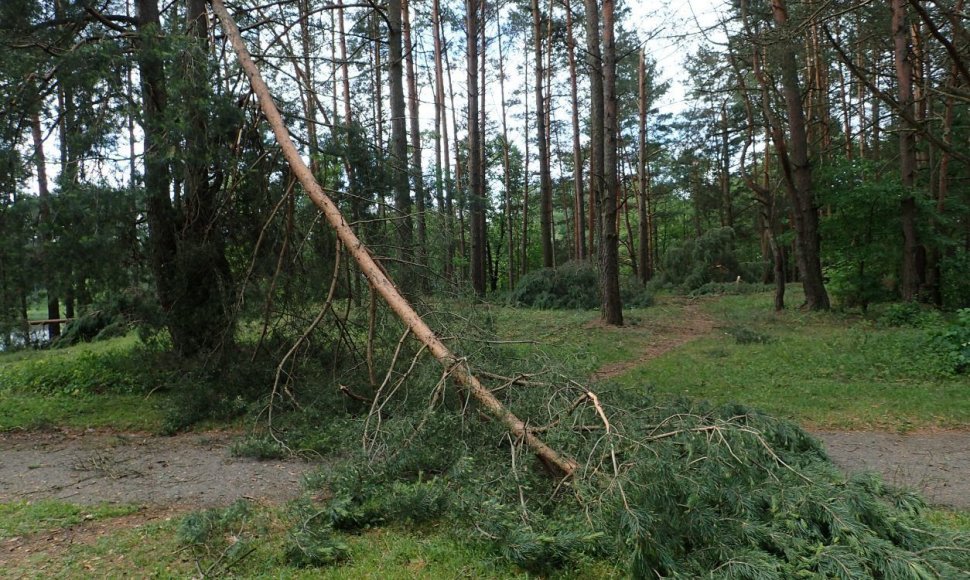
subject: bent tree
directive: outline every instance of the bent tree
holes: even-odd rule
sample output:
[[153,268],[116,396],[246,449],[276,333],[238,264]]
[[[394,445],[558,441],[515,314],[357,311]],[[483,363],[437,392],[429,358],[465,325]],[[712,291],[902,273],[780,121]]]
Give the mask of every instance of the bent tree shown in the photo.
[[451,351],[418,314],[375,260],[314,176],[294,145],[270,92],[242,39],[240,32],[221,0],[211,0],[212,7],[219,20],[258,99],[261,108],[291,169],[314,204],[319,208],[372,286],[384,299],[390,308],[441,364],[449,375],[489,413],[504,424],[515,437],[519,438],[551,469],[564,476],[571,476],[579,466],[574,460],[564,457],[547,445],[532,432],[527,425],[500,402],[491,391],[485,388],[470,370],[466,362]]

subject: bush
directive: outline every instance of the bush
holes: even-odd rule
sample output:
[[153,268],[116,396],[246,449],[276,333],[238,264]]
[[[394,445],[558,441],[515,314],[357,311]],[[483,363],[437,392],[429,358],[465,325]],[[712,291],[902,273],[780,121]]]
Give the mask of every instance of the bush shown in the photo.
[[690,292],[710,283],[723,283],[734,282],[739,278],[750,274],[750,269],[742,267],[735,253],[735,233],[732,228],[724,227],[710,230],[698,238],[686,240],[670,248],[663,257],[661,272],[655,283],[662,287],[672,287],[682,292]]
[[935,329],[930,332],[932,348],[938,355],[942,356],[948,368],[957,373],[965,373],[970,371],[970,308],[958,310],[955,320],[950,324],[942,328]]
[[909,302],[889,304],[878,318],[879,323],[886,326],[897,327],[929,328],[941,325],[942,317],[938,312],[913,301]]
[[728,328],[727,333],[735,339],[736,343],[740,345],[761,344],[768,344],[774,340],[771,336],[760,333],[746,326]]
[[942,285],[941,290],[944,307],[949,309],[970,308],[970,251],[959,251],[942,259],[940,264]]
[[[510,296],[510,302],[515,305],[544,309],[572,309],[587,310],[599,308],[601,304],[598,273],[595,264],[589,261],[570,261],[556,268],[546,268],[530,272],[522,278]],[[620,290],[622,304],[627,307],[639,308],[651,306],[653,302],[652,296],[642,284],[632,276],[621,280]]]
[[542,309],[591,309],[598,308],[600,304],[598,285],[598,276],[594,263],[586,261],[570,261],[557,268],[546,268],[530,272],[522,278],[511,295],[511,302],[516,305],[525,306]]
[[8,389],[19,392],[45,394],[97,394],[110,393],[129,394],[147,392],[159,384],[160,373],[148,372],[156,366],[155,354],[147,349],[133,348],[128,344],[118,343],[95,350],[85,350],[75,353],[31,357],[0,367],[0,390]]
[[283,445],[275,439],[269,436],[264,435],[262,436],[254,436],[248,437],[242,440],[233,442],[230,447],[230,454],[235,457],[247,457],[259,460],[266,460],[281,459],[287,456],[287,451]]

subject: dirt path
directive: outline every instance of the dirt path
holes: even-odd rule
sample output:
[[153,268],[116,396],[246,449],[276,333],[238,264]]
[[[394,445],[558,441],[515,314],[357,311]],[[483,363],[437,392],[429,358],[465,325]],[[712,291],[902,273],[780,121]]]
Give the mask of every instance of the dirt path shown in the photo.
[[99,538],[122,529],[133,528],[197,509],[224,506],[243,498],[259,502],[279,503],[300,496],[302,474],[313,468],[312,464],[297,460],[260,461],[231,457],[228,450],[233,434],[218,432],[162,437],[148,435],[94,432],[78,433],[58,431],[0,434],[0,503],[51,499],[86,505],[106,503],[143,506],[141,510],[123,517],[99,521],[87,521],[66,528],[16,537],[0,537],[0,566],[12,564],[39,552],[55,557],[74,543],[92,544]]
[[108,503],[201,508],[227,505],[240,498],[278,502],[298,497],[302,474],[311,468],[311,464],[299,460],[265,461],[230,457],[228,448],[232,435],[224,432],[185,434],[173,437],[156,437],[151,435],[90,432],[81,434],[58,431],[0,435],[0,502],[42,499],[55,499],[80,504]]
[[650,327],[651,333],[639,356],[633,359],[604,365],[593,374],[592,379],[597,380],[608,379],[622,374],[687,343],[712,333],[715,327],[714,319],[703,311],[700,303],[693,299],[673,299],[666,305],[683,311],[674,322],[658,324]]
[[[930,504],[970,510],[970,431],[952,431],[911,433],[812,431],[813,435],[823,442],[830,456],[839,467],[847,472],[875,471],[887,482],[895,486],[918,490]],[[662,305],[680,310],[673,323],[662,323],[651,328],[652,333],[638,356],[633,359],[605,365],[594,373],[593,379],[604,379],[620,375],[689,342],[713,334],[717,324],[713,317],[705,312],[701,300],[675,299]]]
[[839,467],[849,472],[874,471],[882,475],[884,481],[895,486],[918,490],[930,504],[970,510],[970,432],[957,431],[928,432],[909,434],[897,434],[881,432],[838,432],[826,431],[812,433],[823,442],[830,456]]

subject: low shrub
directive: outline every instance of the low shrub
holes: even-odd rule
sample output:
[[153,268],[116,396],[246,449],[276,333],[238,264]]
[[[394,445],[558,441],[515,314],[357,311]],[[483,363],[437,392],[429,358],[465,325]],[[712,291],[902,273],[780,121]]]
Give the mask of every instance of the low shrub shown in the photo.
[[726,332],[735,339],[736,343],[740,345],[763,344],[767,344],[775,340],[770,336],[759,332],[745,326],[730,327]]
[[[586,310],[598,308],[601,304],[598,273],[594,263],[587,261],[570,261],[556,268],[546,268],[533,271],[524,276],[510,296],[509,301],[515,305],[544,309],[571,309]],[[621,280],[620,289],[623,306],[637,308],[647,307],[653,304],[652,294],[635,278],[629,277]]]
[[598,285],[598,276],[594,263],[585,261],[570,261],[556,268],[545,268],[529,272],[519,282],[511,296],[512,304],[542,309],[593,309],[599,307],[600,303]]
[[940,326],[942,322],[942,317],[939,312],[913,301],[888,304],[877,319],[879,323],[885,326],[897,327],[930,328]]
[[738,278],[751,279],[757,275],[756,269],[749,265],[742,265],[738,259],[735,248],[735,233],[732,228],[724,227],[711,230],[696,238],[686,240],[672,246],[663,256],[659,275],[654,283],[658,287],[672,288],[680,292],[689,293],[711,283],[725,283],[736,282]]
[[947,367],[956,373],[965,373],[970,372],[970,307],[958,311],[953,322],[942,327],[930,330],[930,344],[935,353],[943,358]]
[[281,459],[287,456],[287,450],[278,440],[266,435],[252,436],[233,442],[230,446],[230,454],[235,457],[246,457],[261,460]]
[[121,342],[104,348],[82,351],[68,355],[44,355],[32,356],[0,366],[0,390],[10,389],[18,392],[44,394],[97,394],[106,393],[129,394],[147,392],[159,385],[160,374],[146,371],[156,367],[156,353]]

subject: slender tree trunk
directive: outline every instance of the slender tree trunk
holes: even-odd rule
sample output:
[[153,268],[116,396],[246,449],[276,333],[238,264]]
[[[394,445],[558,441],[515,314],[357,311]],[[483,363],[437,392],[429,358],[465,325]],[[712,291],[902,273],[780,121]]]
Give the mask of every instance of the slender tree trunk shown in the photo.
[[638,275],[639,281],[645,285],[651,278],[653,273],[650,252],[650,240],[648,200],[649,194],[647,176],[647,118],[648,114],[645,49],[641,49],[639,57],[638,76],[639,109],[637,178],[638,182],[638,248],[637,253],[640,264]]
[[564,0],[566,15],[567,52],[570,81],[571,115],[573,135],[573,176],[574,198],[574,227],[575,251],[578,259],[583,260],[587,258],[583,172],[583,161],[580,134],[577,70],[575,53],[576,49],[576,42],[573,30],[573,20],[570,0]]
[[[401,0],[403,35],[408,93],[408,107],[411,153],[411,176],[414,192],[418,240],[415,255],[418,266],[427,268],[427,245],[426,204],[422,163],[422,154],[417,83],[409,6],[409,0]],[[418,285],[422,292],[428,291],[427,277],[422,272],[418,278]]]
[[623,319],[619,288],[619,269],[617,215],[619,185],[618,180],[618,130],[616,86],[616,52],[614,28],[614,0],[603,0],[602,5],[603,27],[603,49],[602,53],[604,122],[603,127],[604,142],[603,153],[603,187],[600,199],[600,224],[602,232],[599,252],[600,260],[599,264],[603,322],[612,325],[623,325]]
[[[439,0],[433,0],[432,13],[435,77],[436,135],[436,195],[438,199],[439,212],[444,216],[444,240],[445,252],[443,269],[446,280],[454,280],[453,264],[454,260],[454,245],[451,168],[444,84],[442,28],[441,29]],[[442,169],[444,174],[442,184]]]
[[584,0],[586,16],[586,60],[590,82],[590,146],[589,197],[590,210],[589,227],[589,251],[591,255],[596,251],[599,260],[598,248],[601,240],[601,229],[598,225],[603,185],[604,126],[603,83],[603,73],[600,40],[599,14],[600,8],[597,0]]
[[[46,168],[46,158],[43,148],[43,136],[39,113],[35,111],[31,114],[31,129],[39,197],[39,223],[41,235],[41,259],[45,288],[47,292],[47,317],[52,320],[60,319],[59,301],[55,287],[53,272],[54,268],[51,262],[52,237],[51,233],[53,224],[51,219],[49,187]],[[60,323],[52,323],[47,325],[49,340],[53,341],[60,336]]]
[[[529,220],[529,199],[531,175],[530,168],[530,157],[529,144],[530,140],[526,137],[524,146],[524,182],[522,216],[521,261],[521,272],[524,277],[529,270],[528,260]],[[523,74],[523,94],[527,96],[529,88],[529,48],[527,35],[523,35],[523,57],[524,61]],[[526,136],[529,132],[529,98],[523,98],[525,111],[524,122]]]
[[536,129],[539,160],[540,194],[540,231],[543,265],[548,268],[554,266],[552,235],[552,190],[548,151],[549,144],[548,139],[546,107],[543,87],[545,80],[542,49],[543,37],[542,16],[539,6],[539,0],[531,0],[531,6],[534,36],[535,66]]
[[[807,307],[812,310],[827,310],[831,304],[824,286],[820,257],[820,239],[818,229],[819,220],[812,178],[812,171],[808,153],[808,140],[799,84],[797,63],[794,47],[789,41],[781,50],[781,80],[788,116],[790,150],[787,155],[788,163],[785,173],[790,176],[790,189],[796,233],[797,253]],[[772,0],[772,10],[777,27],[789,34],[788,14],[784,0]],[[782,151],[787,150],[782,138],[776,145]]]
[[477,296],[485,295],[485,254],[484,209],[482,153],[479,113],[479,78],[478,69],[480,0],[466,0],[467,57],[468,117],[468,168],[469,182],[468,195],[470,203],[471,249],[470,265],[472,286]]
[[[901,179],[904,191],[901,207],[903,242],[903,253],[901,291],[903,299],[909,301],[917,299],[922,281],[917,263],[917,255],[919,247],[917,232],[918,213],[914,190],[915,184],[916,160],[914,129],[901,121],[898,128],[900,143],[900,167]],[[913,114],[913,69],[909,53],[909,34],[907,21],[905,0],[892,0],[892,18],[895,66],[897,81],[899,106],[907,113]]]
[[388,305],[417,338],[422,342],[461,387],[467,392],[490,414],[502,422],[514,436],[519,438],[552,469],[564,476],[572,475],[578,467],[576,462],[559,454],[536,436],[525,423],[505,407],[488,389],[484,388],[465,363],[450,350],[425,323],[369,254],[368,250],[356,236],[337,208],[315,180],[294,146],[266,85],[243,43],[238,29],[220,0],[212,0],[213,7],[221,21],[258,98],[259,102],[291,168],[313,201],[322,211],[344,246],[348,248],[374,289],[382,295]]
[[[451,76],[451,69],[448,57],[447,42],[443,47],[443,55],[448,79],[449,97],[452,113],[452,133],[454,137],[455,175],[455,186],[450,190],[449,199],[454,200],[454,191],[466,187],[465,180],[462,170],[462,163],[459,146],[458,131],[458,116],[455,102],[454,87]],[[463,258],[467,257],[465,238],[464,217],[464,204],[463,199],[468,196],[460,196],[458,200],[457,215],[458,234],[457,238],[458,255]],[[460,274],[462,278],[467,278],[467,270],[463,269]],[[455,241],[453,241],[451,253],[454,257]],[[442,37],[444,40],[444,29],[442,23]],[[455,240],[454,235],[451,240]],[[451,211],[456,208],[450,208]]]
[[497,37],[499,60],[499,68],[498,75],[500,90],[503,154],[503,163],[504,211],[505,215],[508,255],[508,264],[507,273],[509,291],[515,287],[516,277],[515,259],[516,251],[514,243],[514,231],[512,217],[512,194],[510,148],[507,124],[507,105],[504,87],[505,73],[505,67],[502,37],[502,25],[500,17],[497,26]]
[[345,23],[343,0],[336,0],[339,31],[339,38],[341,79],[344,114],[343,122],[345,127],[349,128],[353,122],[353,116],[351,104],[348,55],[346,42]]
[[403,83],[404,79],[402,0],[389,0],[387,18],[389,54],[388,65],[391,129],[390,163],[391,167],[391,177],[394,193],[395,218],[394,223],[398,246],[398,256],[401,261],[399,270],[402,275],[402,281],[409,290],[413,289],[413,228],[411,216],[411,203],[407,154],[406,111]]

